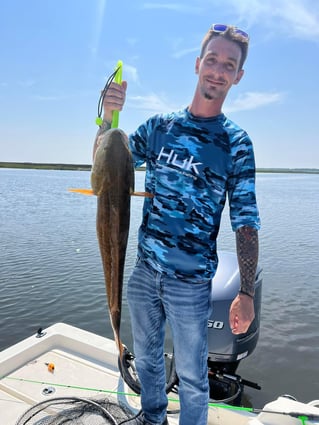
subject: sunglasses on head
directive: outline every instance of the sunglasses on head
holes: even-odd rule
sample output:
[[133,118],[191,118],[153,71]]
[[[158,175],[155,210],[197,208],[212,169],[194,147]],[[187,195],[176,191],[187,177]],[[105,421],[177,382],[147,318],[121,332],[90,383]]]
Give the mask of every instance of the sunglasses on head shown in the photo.
[[231,28],[233,33],[241,35],[245,40],[249,41],[249,35],[244,31],[236,27],[224,24],[212,24],[211,28],[210,29],[215,32],[217,33],[221,33],[226,31],[229,28]]

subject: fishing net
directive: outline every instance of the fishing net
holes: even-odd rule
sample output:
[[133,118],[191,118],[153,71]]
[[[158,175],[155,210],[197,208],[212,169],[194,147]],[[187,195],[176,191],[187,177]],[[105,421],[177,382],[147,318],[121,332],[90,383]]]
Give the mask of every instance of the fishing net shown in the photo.
[[17,425],[103,425],[107,424],[118,425],[132,416],[132,412],[128,408],[106,398],[100,399],[88,399],[73,397],[59,397],[44,401],[35,405],[26,411],[15,424]]

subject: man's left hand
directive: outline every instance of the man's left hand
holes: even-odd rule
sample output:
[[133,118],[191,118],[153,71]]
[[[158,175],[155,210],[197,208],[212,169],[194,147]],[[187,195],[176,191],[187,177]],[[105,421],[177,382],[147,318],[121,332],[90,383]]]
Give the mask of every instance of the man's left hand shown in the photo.
[[254,300],[250,296],[243,294],[238,294],[231,304],[229,315],[229,320],[231,329],[233,334],[239,334],[246,333],[255,316],[254,309]]

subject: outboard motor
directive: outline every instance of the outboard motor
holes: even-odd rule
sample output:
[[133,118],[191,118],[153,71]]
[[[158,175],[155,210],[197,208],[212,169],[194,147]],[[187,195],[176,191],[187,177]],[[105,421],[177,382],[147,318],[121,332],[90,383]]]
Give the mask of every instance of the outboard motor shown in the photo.
[[[256,272],[254,304],[255,312],[255,318],[248,330],[245,334],[236,335],[232,334],[229,324],[229,312],[231,303],[238,293],[240,286],[240,276],[236,254],[222,251],[218,253],[219,261],[218,267],[213,281],[211,297],[212,301],[212,313],[208,322],[208,359],[210,394],[211,401],[225,402],[236,405],[240,405],[244,385],[259,389],[259,385],[243,379],[235,372],[241,360],[250,355],[255,349],[259,335],[262,279],[260,266]],[[140,394],[141,389],[135,366],[135,356],[125,348],[122,358],[118,359],[119,370],[125,382],[135,393]],[[164,354],[167,361],[167,379],[166,392],[174,391],[178,393],[178,378],[175,367],[174,352]]]
[[239,405],[241,401],[241,397],[244,385],[252,387],[256,389],[260,389],[259,385],[241,378],[236,372],[238,366],[241,360],[249,356],[254,350],[258,341],[260,325],[261,296],[262,288],[262,271],[260,267],[257,268],[255,283],[255,295],[254,300],[255,318],[248,330],[245,334],[235,335],[232,333],[229,325],[229,314],[230,306],[233,300],[237,296],[240,286],[240,278],[237,255],[233,253],[220,251],[218,254],[219,262],[216,274],[213,280],[212,291],[212,312],[208,324],[208,359],[210,390],[210,396],[212,400],[225,402]]

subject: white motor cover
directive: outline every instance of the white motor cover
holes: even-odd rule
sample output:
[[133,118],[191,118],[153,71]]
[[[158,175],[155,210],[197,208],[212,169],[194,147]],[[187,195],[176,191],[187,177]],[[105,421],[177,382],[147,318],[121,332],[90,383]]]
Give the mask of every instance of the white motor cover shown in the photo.
[[[286,413],[293,412],[297,412],[305,416],[308,414],[316,415],[319,419],[319,404],[318,403],[318,407],[313,406],[314,402],[307,404],[296,401],[286,397],[279,397],[278,399],[265,405],[263,410],[266,410],[274,412],[282,412]],[[262,412],[255,418],[249,421],[247,425],[302,425],[302,421],[300,419],[287,415]],[[307,425],[319,425],[319,420],[314,421],[308,420],[306,422]]]

